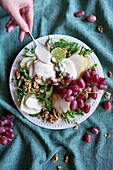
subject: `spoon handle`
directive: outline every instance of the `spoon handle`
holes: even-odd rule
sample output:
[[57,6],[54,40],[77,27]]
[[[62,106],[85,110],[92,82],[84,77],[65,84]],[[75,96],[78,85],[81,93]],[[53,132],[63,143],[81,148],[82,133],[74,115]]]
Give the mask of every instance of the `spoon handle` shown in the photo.
[[28,32],[29,35],[35,44],[35,46],[37,46],[37,42],[36,41],[30,32]]

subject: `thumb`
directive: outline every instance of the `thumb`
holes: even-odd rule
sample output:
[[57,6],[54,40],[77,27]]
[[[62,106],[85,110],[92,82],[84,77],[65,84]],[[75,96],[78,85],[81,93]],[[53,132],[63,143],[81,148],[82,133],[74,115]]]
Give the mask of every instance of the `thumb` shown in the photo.
[[29,29],[27,24],[20,14],[21,13],[17,12],[19,13],[15,12],[13,13],[13,17],[17,24],[21,29],[21,30],[25,32],[29,32]]

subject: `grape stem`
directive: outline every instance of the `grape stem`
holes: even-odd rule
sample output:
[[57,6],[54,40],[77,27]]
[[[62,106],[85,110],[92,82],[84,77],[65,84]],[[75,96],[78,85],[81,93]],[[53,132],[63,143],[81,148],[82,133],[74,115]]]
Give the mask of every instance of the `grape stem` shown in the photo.
[[80,51],[79,55],[81,55],[84,47],[83,45]]

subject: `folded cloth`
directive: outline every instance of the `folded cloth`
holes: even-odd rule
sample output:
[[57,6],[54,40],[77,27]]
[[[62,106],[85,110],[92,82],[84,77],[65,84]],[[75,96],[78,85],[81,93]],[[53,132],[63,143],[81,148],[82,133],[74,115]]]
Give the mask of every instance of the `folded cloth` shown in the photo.
[[[32,40],[26,37],[22,43],[18,41],[18,27],[13,30],[10,34],[6,33],[5,26],[6,22],[9,20],[9,16],[0,7],[0,113],[3,114],[9,112],[13,113],[16,117],[14,123],[14,130],[15,138],[12,142],[4,146],[0,145],[0,170],[53,170],[57,169],[57,166],[61,166],[63,170],[101,170],[109,170],[113,169],[113,165],[112,161],[113,155],[113,139],[112,141],[113,130],[112,126],[113,118],[113,108],[110,112],[104,109],[102,104],[106,99],[103,97],[98,107],[95,111],[89,118],[79,125],[78,131],[71,128],[63,130],[51,130],[42,128],[33,124],[22,116],[15,106],[12,100],[9,89],[9,75],[12,64],[16,56],[21,49]],[[106,75],[109,71],[113,72],[113,23],[112,19],[113,13],[113,1],[109,0],[105,1],[101,0],[86,1],[82,0],[77,1],[75,0],[34,0],[34,21],[33,34],[35,38],[51,34],[64,34],[72,36],[79,39],[92,48],[98,57],[102,65],[104,73],[104,76],[108,78],[108,89],[107,91],[113,94],[113,78]],[[96,127],[100,130],[98,136],[91,134],[91,143],[87,144],[81,139],[92,125]],[[92,23],[86,21],[87,16],[92,14],[97,17],[96,22]],[[85,11],[85,15],[80,18],[75,18],[74,13],[81,10]],[[59,159],[54,164],[51,159],[57,152]],[[96,30],[98,26],[103,26],[103,33],[100,33]],[[69,155],[70,160],[68,164],[64,162],[65,156]],[[105,138],[104,134],[111,133],[111,138]],[[113,100],[112,94],[110,101]]]

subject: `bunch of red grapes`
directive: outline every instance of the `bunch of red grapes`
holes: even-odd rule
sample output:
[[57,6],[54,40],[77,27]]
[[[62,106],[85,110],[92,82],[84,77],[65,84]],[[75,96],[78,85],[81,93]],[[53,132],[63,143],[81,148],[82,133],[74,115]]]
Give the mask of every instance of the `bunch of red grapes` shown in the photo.
[[14,131],[12,127],[14,124],[12,120],[13,119],[16,117],[12,114],[7,114],[6,116],[2,117],[1,116],[0,123],[0,144],[2,145],[6,145],[8,143],[12,142],[13,138],[14,138],[14,134],[13,131]]
[[97,92],[99,88],[101,90],[106,90],[108,88],[106,84],[107,83],[107,79],[99,76],[96,72],[97,71],[91,70],[90,72],[88,71],[84,71],[82,77],[77,80],[73,80],[73,78],[68,76],[65,81],[68,85],[69,86],[64,86],[61,84],[60,86],[60,84],[55,87],[54,90],[55,93],[60,94],[62,99],[65,99],[66,102],[70,102],[70,110],[76,110],[77,106],[78,107],[83,111],[86,113],[88,113],[90,110],[91,106],[89,102],[88,101],[89,98],[94,98],[92,99],[96,100],[99,92]]

